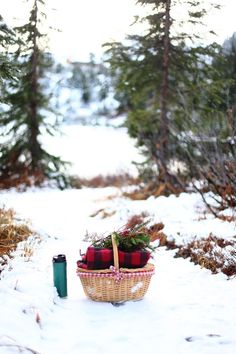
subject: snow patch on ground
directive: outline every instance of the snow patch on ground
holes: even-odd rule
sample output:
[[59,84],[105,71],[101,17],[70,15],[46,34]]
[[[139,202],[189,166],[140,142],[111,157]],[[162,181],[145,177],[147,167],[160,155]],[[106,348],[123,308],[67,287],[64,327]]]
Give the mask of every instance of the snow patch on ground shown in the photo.
[[[202,269],[187,260],[173,258],[175,251],[166,251],[164,247],[158,249],[152,261],[156,267],[156,273],[152,278],[149,290],[142,301],[130,302],[116,308],[108,303],[97,303],[86,298],[79,279],[76,275],[76,262],[79,257],[79,250],[84,251],[87,245],[83,240],[86,231],[102,233],[111,231],[123,225],[129,216],[147,210],[156,221],[164,221],[166,235],[184,232],[184,238],[203,232],[207,234],[211,232],[220,234],[218,221],[212,219],[198,221],[198,211],[202,204],[200,197],[194,194],[182,194],[178,197],[150,198],[146,201],[131,201],[121,197],[106,199],[109,195],[118,193],[115,187],[106,189],[58,190],[35,190],[22,193],[10,192],[0,192],[1,202],[8,207],[13,207],[21,216],[30,218],[34,227],[41,232],[43,238],[31,259],[27,261],[19,257],[11,260],[11,271],[3,271],[0,286],[0,300],[2,304],[0,322],[0,354],[18,353],[18,349],[11,347],[1,347],[3,343],[14,343],[37,350],[41,354],[111,353],[111,354],[135,352],[141,354],[145,350],[153,351],[155,347],[163,354],[200,354],[220,354],[224,353],[233,354],[236,346],[235,331],[236,320],[234,315],[236,310],[235,294],[236,286],[235,279],[228,280],[223,274],[212,275],[208,270]],[[61,299],[57,297],[52,280],[52,256],[60,253],[65,253],[68,261],[68,299]],[[106,219],[91,216],[96,209],[112,207],[117,213]],[[224,223],[226,233],[233,234],[236,228],[230,223]]]
[[140,162],[144,159],[139,153],[135,145],[136,141],[128,136],[126,128],[115,129],[111,127],[104,127],[96,126],[96,127],[76,125],[64,125],[61,129],[61,134],[59,134],[54,137],[44,137],[43,142],[50,153],[61,156],[64,160],[72,162],[72,164],[68,169],[69,173],[83,177],[92,177],[101,174],[118,174],[122,172],[128,172],[133,175],[137,175],[137,169],[132,163],[133,161]]

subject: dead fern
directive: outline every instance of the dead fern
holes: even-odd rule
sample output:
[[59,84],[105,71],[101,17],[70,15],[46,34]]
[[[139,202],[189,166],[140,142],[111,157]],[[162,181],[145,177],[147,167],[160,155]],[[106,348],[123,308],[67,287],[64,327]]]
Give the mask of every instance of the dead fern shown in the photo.
[[175,256],[176,257],[190,258],[192,262],[210,270],[215,274],[221,272],[229,276],[236,275],[236,242],[233,240],[226,240],[222,238],[219,238],[211,234],[205,239],[195,239],[188,243],[184,245],[177,247],[179,248]]

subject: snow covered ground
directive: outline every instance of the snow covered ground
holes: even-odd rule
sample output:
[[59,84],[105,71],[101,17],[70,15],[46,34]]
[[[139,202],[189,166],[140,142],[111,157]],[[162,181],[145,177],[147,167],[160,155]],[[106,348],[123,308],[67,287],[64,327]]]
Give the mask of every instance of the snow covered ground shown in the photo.
[[53,138],[49,136],[44,138],[43,141],[51,153],[62,156],[64,160],[72,162],[72,165],[69,167],[68,172],[83,177],[91,177],[100,174],[111,174],[124,172],[128,172],[132,174],[137,174],[136,167],[132,165],[132,161],[140,162],[144,159],[135,147],[135,140],[130,138],[127,134],[125,128],[114,129],[113,127],[95,126],[82,126],[74,124],[76,125],[62,125],[61,134],[58,134]]
[[[76,262],[79,257],[79,250],[85,251],[88,244],[82,241],[86,231],[102,233],[114,230],[124,225],[129,216],[143,212],[148,212],[155,222],[162,221],[165,225],[164,232],[181,242],[194,236],[207,236],[211,232],[217,236],[231,238],[236,235],[235,225],[218,220],[209,215],[203,220],[202,215],[204,207],[200,197],[195,194],[182,194],[178,197],[172,196],[168,197],[150,198],[145,201],[131,201],[121,196],[121,192],[117,188],[94,189],[85,189],[78,190],[32,189],[22,193],[14,191],[1,191],[0,196],[0,206],[13,207],[20,217],[30,219],[33,228],[41,235],[41,240],[34,246],[34,254],[30,259],[21,257],[23,242],[8,266],[1,274],[0,287],[1,314],[0,319],[0,354],[27,353],[54,354],[119,354],[153,352],[164,354],[234,354],[236,349],[236,282],[235,278],[228,279],[224,274],[212,275],[210,271],[202,269],[185,259],[173,258],[175,251],[168,251],[164,248],[158,248],[152,261],[156,267],[156,273],[153,277],[148,292],[142,301],[129,302],[117,307],[109,303],[97,303],[86,298],[79,279],[76,275]],[[58,298],[52,282],[52,256],[60,253],[66,254],[68,270],[68,298],[63,299]],[[125,145],[120,141],[127,138],[124,131],[113,132],[113,143],[118,143],[122,147],[116,160],[118,166],[120,161],[128,161]],[[101,150],[94,148],[93,161],[102,160]],[[111,216],[103,219],[101,214],[94,215],[99,209],[105,209]],[[103,131],[98,129],[94,135],[98,139],[101,131],[101,145],[106,144]],[[73,150],[64,139],[63,145],[65,151]],[[78,155],[74,154],[73,159],[82,155],[79,148]],[[104,156],[107,160],[103,167],[110,163],[108,156]],[[109,155],[115,169],[113,156]],[[83,174],[88,172],[83,164]],[[73,134],[69,141],[73,141]]]

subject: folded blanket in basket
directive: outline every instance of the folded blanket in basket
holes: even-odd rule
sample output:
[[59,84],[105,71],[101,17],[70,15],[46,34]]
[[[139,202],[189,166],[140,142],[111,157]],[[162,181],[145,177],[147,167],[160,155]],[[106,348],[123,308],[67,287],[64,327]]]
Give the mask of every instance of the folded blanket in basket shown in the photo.
[[[91,246],[87,248],[87,252],[82,258],[82,259],[77,262],[78,267],[91,270],[94,269],[106,269],[113,265],[114,265],[113,258],[113,250],[104,248],[95,248]],[[118,249],[119,265],[120,267],[129,268],[138,268],[142,267],[146,265],[150,257],[150,252],[143,250],[139,250],[131,252],[125,252]]]

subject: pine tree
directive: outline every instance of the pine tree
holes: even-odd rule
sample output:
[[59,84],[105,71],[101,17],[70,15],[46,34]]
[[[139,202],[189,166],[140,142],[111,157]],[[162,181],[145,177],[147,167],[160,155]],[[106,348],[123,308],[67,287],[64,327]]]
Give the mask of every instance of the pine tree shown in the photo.
[[12,184],[20,182],[40,184],[47,178],[52,179],[56,179],[60,187],[64,186],[66,182],[64,175],[59,170],[63,167],[63,163],[60,158],[50,154],[44,149],[40,140],[41,134],[46,133],[53,135],[54,131],[53,125],[48,122],[53,113],[50,107],[50,95],[48,91],[49,83],[47,80],[46,74],[53,62],[51,55],[41,48],[40,45],[45,42],[46,36],[40,32],[41,21],[45,16],[40,10],[40,6],[44,6],[44,0],[33,0],[32,8],[30,13],[29,20],[25,25],[15,28],[15,32],[19,35],[24,42],[18,47],[18,64],[21,75],[18,82],[10,81],[7,100],[8,104],[8,109],[3,112],[0,119],[1,125],[5,127],[5,134],[6,140],[1,149],[0,162],[1,162],[0,173],[0,179],[5,182],[10,180]]
[[4,102],[4,83],[8,80],[16,80],[17,78],[18,73],[17,66],[14,60],[14,56],[12,54],[9,50],[9,46],[19,43],[19,39],[17,39],[15,32],[10,28],[7,25],[4,20],[2,16],[0,14],[0,94],[0,102]]
[[[217,109],[229,118],[231,115],[233,121],[235,125],[236,111],[236,31],[229,39],[225,40],[222,47],[220,47],[216,57],[213,61],[212,64],[215,74],[214,80],[223,83],[220,91],[219,99],[217,103]],[[229,135],[228,131],[226,134]]]
[[[236,204],[236,189],[235,185],[236,177],[236,47],[235,34],[232,37],[225,41],[222,47],[218,46],[214,58],[208,71],[208,75],[209,79],[201,96],[201,108],[203,118],[199,116],[198,121],[194,128],[195,146],[195,150],[200,158],[196,159],[196,154],[189,153],[189,165],[193,166],[197,173],[196,175],[206,186],[201,190],[196,183],[194,188],[201,193],[204,201],[211,212],[217,217],[224,208],[235,208]],[[207,190],[212,192],[213,202],[207,201],[202,191]]]
[[[183,129],[183,122],[188,119],[185,102],[194,90],[194,79],[203,74],[202,68],[206,55],[211,55],[212,51],[209,46],[204,47],[200,44],[200,36],[197,30],[191,33],[187,33],[188,26],[196,26],[200,24],[207,12],[201,1],[173,0],[137,0],[139,4],[148,7],[149,13],[140,20],[147,25],[144,35],[132,35],[127,37],[127,44],[117,43],[110,43],[107,52],[112,69],[118,76],[116,86],[119,93],[123,92],[127,107],[129,111],[127,124],[130,135],[138,139],[138,145],[144,147],[149,161],[154,162],[157,170],[154,174],[154,178],[158,183],[163,182],[167,184],[182,185],[179,179],[171,172],[170,165],[172,160],[183,157],[183,147],[179,141],[180,134]],[[174,15],[176,6],[188,15],[185,19],[176,19]],[[196,102],[191,101],[196,107],[197,99],[197,95],[193,95]],[[156,179],[158,174],[158,182]]]

